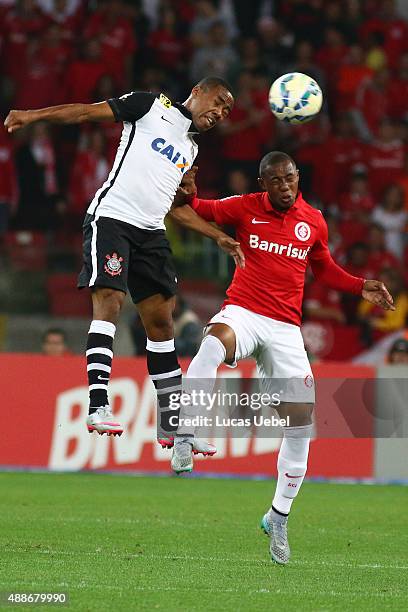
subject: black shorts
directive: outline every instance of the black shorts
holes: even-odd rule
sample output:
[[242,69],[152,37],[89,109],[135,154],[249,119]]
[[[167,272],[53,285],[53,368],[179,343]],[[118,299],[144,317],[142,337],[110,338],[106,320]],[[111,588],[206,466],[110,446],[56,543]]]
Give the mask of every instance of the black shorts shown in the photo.
[[92,215],[86,214],[83,229],[83,266],[78,279],[78,288],[88,287],[104,287],[111,288],[125,292],[129,289],[133,302],[136,303],[153,295],[159,293],[167,298],[173,296],[177,290],[177,280],[170,247],[164,230],[149,230],[141,229],[127,223],[106,217],[96,218]]

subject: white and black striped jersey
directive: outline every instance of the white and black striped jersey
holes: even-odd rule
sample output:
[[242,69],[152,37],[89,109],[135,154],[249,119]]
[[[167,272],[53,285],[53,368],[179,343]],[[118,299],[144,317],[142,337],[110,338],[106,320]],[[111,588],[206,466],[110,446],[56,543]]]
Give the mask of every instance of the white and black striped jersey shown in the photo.
[[172,102],[163,94],[156,94],[144,92],[133,92],[108,101],[116,120],[124,123],[121,139],[112,169],[106,181],[97,192],[89,207],[87,212],[98,217],[110,217],[130,224],[140,228],[149,230],[164,229],[164,218],[169,210],[183,175],[192,165],[199,149],[192,136],[195,130],[190,112],[181,104]]

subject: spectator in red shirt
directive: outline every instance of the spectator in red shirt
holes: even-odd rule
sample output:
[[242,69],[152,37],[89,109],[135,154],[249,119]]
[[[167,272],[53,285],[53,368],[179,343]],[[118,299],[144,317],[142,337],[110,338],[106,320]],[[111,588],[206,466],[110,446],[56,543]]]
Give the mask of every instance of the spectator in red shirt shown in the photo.
[[258,131],[261,143],[265,148],[273,149],[276,137],[276,119],[270,111],[269,100],[269,94],[270,82],[267,75],[261,71],[254,71],[252,74],[252,81],[253,85],[252,90],[252,97],[254,102],[254,106],[261,115],[263,119],[259,122]]
[[342,112],[349,111],[353,106],[357,91],[363,81],[370,78],[373,72],[370,68],[366,66],[363,48],[359,45],[355,44],[349,48],[344,63],[339,67],[337,86],[337,94],[334,105],[337,111]]
[[371,139],[377,133],[382,120],[390,115],[390,99],[389,95],[390,79],[390,74],[388,69],[384,68],[373,73],[372,77],[368,79],[364,79],[357,90],[354,107],[358,114],[359,120],[358,125],[361,135],[367,139]]
[[170,8],[163,8],[160,14],[160,20],[157,29],[152,32],[148,41],[149,50],[154,59],[155,63],[170,71],[174,75],[178,75],[183,68],[187,56],[187,46],[182,36],[176,30],[177,20],[175,12]]
[[242,73],[239,80],[235,100],[235,104],[229,116],[220,126],[220,130],[223,137],[223,157],[229,166],[238,167],[249,173],[250,176],[255,176],[257,171],[258,161],[262,154],[262,137],[258,128],[265,117],[265,113],[259,111],[255,106],[252,92],[253,84],[253,77],[248,73]]
[[370,191],[368,179],[366,173],[358,172],[352,175],[349,191],[342,194],[339,200],[339,212],[343,220],[347,221],[351,220],[366,224],[369,222],[370,216],[375,207],[375,201]]
[[358,275],[362,278],[371,278],[374,274],[374,270],[370,267],[369,260],[369,247],[363,242],[358,242],[350,246],[347,252],[347,259],[344,268],[352,275]]
[[28,41],[30,36],[40,36],[47,24],[48,20],[37,7],[35,0],[18,0],[15,7],[11,9],[5,14],[3,26],[5,34],[5,43],[3,53],[3,69],[7,75],[13,79],[20,79],[21,67],[25,65],[25,60]]
[[127,90],[131,87],[133,71],[133,54],[137,51],[137,46],[131,25],[128,19],[123,16],[125,8],[122,0],[107,0],[90,18],[85,30],[85,37],[91,40],[96,38],[100,41],[101,47],[101,56],[109,74],[113,75],[120,87]]
[[101,57],[101,49],[99,41],[94,39],[85,43],[83,58],[75,61],[69,66],[66,77],[65,82],[63,99],[68,103],[76,103],[74,102],[88,103],[92,103],[92,94],[102,76],[110,73]]
[[103,133],[100,129],[95,129],[87,136],[85,146],[78,151],[73,167],[70,184],[70,197],[72,204],[71,210],[74,215],[82,218],[87,206],[93,198],[96,191],[100,188],[107,177],[109,172],[109,166],[106,154],[106,145]]
[[405,151],[404,144],[400,139],[397,127],[394,122],[386,118],[381,123],[378,132],[378,137],[369,147],[367,153],[367,158],[370,183],[374,196],[380,197],[384,190],[390,183],[398,181],[404,166]]
[[53,23],[59,26],[61,33],[61,37],[65,44],[71,45],[75,42],[75,38],[78,32],[82,31],[84,15],[84,4],[83,0],[37,0],[38,4],[46,15],[51,19]]
[[330,98],[335,94],[336,86],[338,79],[338,72],[347,54],[347,47],[344,42],[344,38],[341,32],[335,28],[330,27],[325,30],[324,36],[325,40],[324,44],[320,49],[316,55],[316,61],[323,71],[327,82],[327,87]]
[[3,234],[7,231],[9,218],[16,210],[18,196],[16,174],[14,163],[12,146],[9,138],[5,130],[1,129],[0,132],[0,242]]
[[382,0],[380,13],[364,23],[360,30],[360,35],[363,40],[367,39],[371,33],[381,33],[384,39],[384,49],[386,53],[390,67],[395,68],[402,53],[408,50],[408,27],[406,22],[397,14],[394,0]]
[[328,203],[337,202],[339,196],[344,190],[344,186],[349,184],[352,168],[362,163],[364,147],[361,142],[357,137],[355,127],[351,114],[343,114],[338,116],[334,128],[334,132],[320,147],[320,159],[326,172],[319,174],[320,185],[319,186],[319,193],[324,201]]
[[16,89],[15,93],[14,106],[18,108],[31,108],[35,109],[50,105],[54,102],[54,93],[57,89],[57,85],[56,74],[52,66],[42,57],[39,38],[33,38],[27,43],[26,50],[25,62],[21,65],[19,79],[15,80]]
[[384,267],[395,268],[397,269],[401,267],[401,261],[390,252],[386,250],[385,231],[381,225],[377,223],[370,223],[369,230],[367,236],[367,244],[369,249],[368,266],[373,271],[377,278]]
[[303,124],[289,127],[290,140],[288,146],[295,152],[297,161],[302,175],[302,191],[310,197],[311,193],[320,193],[321,175],[320,169],[322,162],[321,158],[322,152],[322,147],[327,139],[330,127],[327,116],[323,111],[312,121],[303,123]]
[[48,27],[43,36],[42,40],[36,37],[31,39],[28,44],[27,49],[25,65],[21,67],[20,77],[16,84],[15,107],[20,108],[40,108],[61,102],[60,96],[63,74],[71,54],[69,46],[62,42],[61,33],[58,26],[54,24]]

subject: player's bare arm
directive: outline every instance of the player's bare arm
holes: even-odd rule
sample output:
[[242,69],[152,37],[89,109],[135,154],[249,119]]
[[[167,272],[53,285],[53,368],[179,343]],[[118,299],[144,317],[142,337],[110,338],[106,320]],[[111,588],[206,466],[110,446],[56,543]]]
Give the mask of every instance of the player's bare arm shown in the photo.
[[186,172],[181,182],[174,199],[172,207],[169,214],[175,221],[186,228],[191,229],[216,241],[219,247],[234,258],[236,265],[243,269],[245,265],[245,258],[240,247],[240,243],[235,240],[226,234],[220,229],[204,220],[203,218],[196,214],[189,204],[197,193],[197,188],[195,182],[195,177],[198,170],[198,166],[193,166],[190,170]]
[[107,101],[91,104],[71,104],[61,105],[35,110],[11,110],[4,122],[5,127],[10,134],[32,123],[39,121],[47,121],[55,123],[68,124],[76,124],[88,121],[96,122],[111,121],[115,120],[113,112]]
[[225,233],[214,225],[209,223],[196,214],[194,210],[187,204],[172,207],[168,215],[182,226],[195,231],[214,240],[221,249],[233,257],[236,264],[239,268],[244,268],[245,264],[245,258],[240,247],[240,243]]

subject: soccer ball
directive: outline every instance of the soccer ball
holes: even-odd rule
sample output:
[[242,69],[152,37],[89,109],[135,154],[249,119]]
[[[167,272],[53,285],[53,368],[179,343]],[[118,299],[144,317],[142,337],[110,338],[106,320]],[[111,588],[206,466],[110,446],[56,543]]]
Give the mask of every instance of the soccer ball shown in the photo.
[[317,115],[321,108],[323,99],[322,92],[317,82],[309,76],[302,73],[295,72],[286,74],[275,80],[270,89],[269,94],[269,104],[272,112],[279,120],[293,124],[298,124],[306,122],[310,120]]

